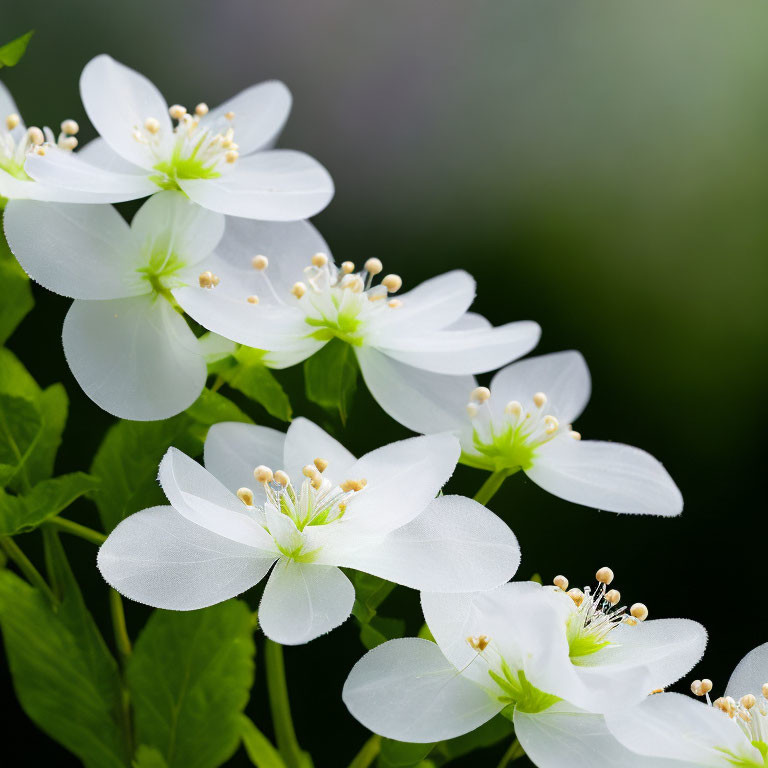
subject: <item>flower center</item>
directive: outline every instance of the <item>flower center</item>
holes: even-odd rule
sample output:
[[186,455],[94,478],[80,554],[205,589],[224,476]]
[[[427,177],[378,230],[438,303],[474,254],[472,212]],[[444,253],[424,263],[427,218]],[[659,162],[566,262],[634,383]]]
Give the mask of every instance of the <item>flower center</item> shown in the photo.
[[29,181],[33,180],[24,172],[24,162],[27,154],[33,151],[43,156],[46,151],[46,145],[50,146],[55,144],[58,148],[69,151],[73,150],[77,146],[78,141],[75,136],[79,132],[79,127],[76,121],[68,119],[61,123],[61,130],[57,139],[49,128],[41,129],[35,126],[30,127],[16,140],[12,133],[21,123],[21,117],[15,113],[5,116],[4,124],[5,130],[0,127],[0,169],[23,181]]
[[146,118],[143,125],[133,127],[133,136],[136,141],[147,146],[157,161],[152,167],[159,173],[151,178],[162,189],[179,190],[178,179],[211,179],[220,177],[223,168],[234,163],[239,157],[238,146],[234,141],[233,123],[235,115],[232,111],[201,127],[200,120],[208,114],[208,105],[200,102],[192,115],[182,105],[173,105],[169,110],[169,114],[176,124],[170,135],[166,135],[159,120],[151,116]]
[[471,392],[467,412],[471,420],[473,444],[477,452],[487,459],[494,469],[515,468],[529,469],[532,464],[538,447],[552,440],[559,435],[568,434],[574,439],[580,439],[581,435],[571,429],[571,425],[563,426],[547,407],[548,399],[545,393],[537,392],[532,396],[533,409],[525,411],[519,400],[507,403],[502,413],[494,413],[491,402],[491,392],[485,387],[477,387]]
[[171,250],[161,247],[155,247],[144,260],[144,264],[136,270],[142,279],[149,282],[153,291],[167,298],[173,303],[175,303],[170,293],[170,288],[175,287],[171,278],[185,266],[185,262]]

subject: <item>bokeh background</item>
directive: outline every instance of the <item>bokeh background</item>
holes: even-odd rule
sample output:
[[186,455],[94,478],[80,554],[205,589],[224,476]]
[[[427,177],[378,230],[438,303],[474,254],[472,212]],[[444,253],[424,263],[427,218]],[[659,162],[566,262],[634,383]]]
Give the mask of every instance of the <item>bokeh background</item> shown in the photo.
[[[632,518],[581,508],[548,496],[519,475],[509,480],[490,506],[512,524],[523,548],[520,576],[566,574],[573,583],[591,583],[596,567],[611,564],[624,597],[648,603],[653,616],[687,616],[703,622],[711,634],[707,656],[691,676],[711,676],[720,691],[742,654],[768,639],[763,607],[766,556],[765,469],[768,201],[768,6],[761,0],[638,0],[616,3],[593,0],[343,0],[260,2],[253,0],[155,0],[3,3],[0,21],[3,42],[33,27],[38,31],[21,66],[1,73],[29,125],[77,118],[85,140],[93,135],[78,98],[78,72],[92,56],[105,51],[152,78],[171,102],[216,104],[250,84],[271,77],[286,81],[296,102],[280,145],[305,150],[328,166],[338,187],[334,202],[315,220],[338,260],[378,257],[410,286],[445,269],[467,268],[479,282],[476,308],[496,323],[530,317],[544,328],[539,353],[575,347],[585,354],[593,373],[594,397],[577,427],[586,437],[607,438],[643,447],[663,461],[682,489],[687,505],[680,519]],[[339,701],[343,679],[362,650],[352,621],[323,639],[286,652],[294,713],[302,745],[312,751],[318,768],[345,766],[366,736]],[[36,289],[37,306],[9,344],[42,384],[63,380],[73,404],[58,470],[85,469],[111,419],[83,396],[65,365],[59,332],[68,302]],[[35,729],[17,706],[4,664],[0,669],[0,696],[5,706],[3,750],[23,744],[24,765],[75,766],[76,761]],[[343,438],[358,453],[406,435],[361,389]],[[106,600],[90,544],[67,538],[68,550],[95,614],[106,620]],[[381,608],[384,614],[406,613],[411,633],[421,625],[416,594],[402,589]],[[297,412],[321,418],[303,399],[299,369],[282,375]],[[269,732],[261,667],[248,712]],[[485,477],[464,467],[453,480],[453,490],[472,496]],[[495,766],[500,749],[477,755],[464,765]],[[147,614],[131,604],[127,618],[134,636]],[[84,501],[74,515],[96,525],[93,509]],[[257,421],[279,427],[255,406],[248,406]],[[20,542],[35,556],[35,533]],[[241,752],[231,765],[249,764]]]

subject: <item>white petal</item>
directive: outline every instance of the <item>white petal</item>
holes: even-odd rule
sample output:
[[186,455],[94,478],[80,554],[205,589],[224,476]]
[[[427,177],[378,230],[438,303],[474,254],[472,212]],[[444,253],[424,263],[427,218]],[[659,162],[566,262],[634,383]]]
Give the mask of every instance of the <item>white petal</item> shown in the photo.
[[[353,534],[348,541],[336,546],[337,565],[354,568],[415,589],[439,592],[471,592],[490,589],[506,582],[513,576],[520,562],[520,551],[514,534],[502,520],[477,502],[460,496],[442,496],[432,501],[423,512],[408,524],[391,532],[383,538],[366,543]],[[324,547],[319,556],[323,558],[329,555]],[[334,544],[330,539],[328,550]]]
[[375,346],[386,345],[388,341],[396,342],[401,339],[405,332],[410,333],[416,328],[421,333],[440,330],[459,322],[474,299],[476,286],[474,279],[464,270],[454,270],[423,282],[415,288],[397,297],[402,301],[402,305],[395,311],[382,313],[371,334],[370,343]]
[[417,638],[406,638],[387,642],[371,650],[354,666],[343,688],[342,698],[352,715],[371,731],[386,737],[408,742],[432,742],[455,737],[473,730],[496,715],[503,707],[487,691],[463,676],[444,656],[435,643]]
[[129,516],[116,527],[99,550],[97,564],[105,580],[120,593],[131,599],[154,607],[173,610],[194,610],[221,602],[248,590],[264,577],[275,560],[250,547],[223,537],[190,522],[172,508],[167,506],[150,508]]
[[[211,111],[200,122],[201,129],[219,125],[233,128],[239,152],[242,156],[272,145],[281,131],[288,117],[292,102],[291,93],[283,83],[278,81],[267,81],[249,87]],[[230,112],[234,112],[234,118],[228,121],[224,116]]]
[[80,81],[81,98],[91,123],[115,152],[136,165],[149,169],[154,166],[154,157],[149,147],[133,138],[134,130],[143,126],[148,117],[159,121],[159,135],[169,136],[172,129],[167,103],[156,87],[144,76],[114,60],[104,53],[90,60],[83,70]]
[[141,198],[152,194],[159,189],[147,176],[136,173],[123,173],[101,169],[81,159],[74,153],[54,148],[47,148],[44,156],[33,153],[26,156],[25,169],[28,175],[47,186],[60,190],[61,201],[75,203],[104,202],[116,203]]
[[303,314],[297,308],[277,305],[247,303],[245,294],[241,300],[234,299],[214,289],[205,289],[197,287],[181,287],[173,290],[173,294],[186,313],[206,328],[238,343],[264,350],[291,350],[307,337],[311,329],[305,322]]
[[768,642],[750,651],[739,663],[730,678],[724,694],[733,698],[738,701],[743,696],[750,693],[759,697],[763,687],[768,681]]
[[329,462],[325,475],[338,484],[349,478],[350,469],[357,460],[345,447],[321,428],[306,418],[300,417],[293,420],[285,436],[283,459],[279,467],[285,470],[294,483],[300,484],[302,479],[301,472],[304,466],[313,462],[315,458],[323,458]]
[[150,291],[150,285],[136,274],[136,254],[130,239],[129,227],[116,209],[107,205],[75,205],[19,200],[8,202],[4,217],[5,231],[11,249],[21,265],[33,279],[51,291],[74,298],[87,299],[110,299],[141,295]]
[[206,469],[233,493],[242,487],[250,488],[254,491],[256,505],[263,503],[266,497],[263,488],[254,478],[253,471],[258,465],[266,465],[274,470],[282,467],[285,436],[283,432],[266,427],[236,422],[222,422],[212,426],[208,431],[204,448],[204,460]]
[[673,693],[651,695],[637,706],[627,709],[619,709],[606,715],[606,722],[610,731],[625,747],[638,754],[652,757],[676,759],[705,768],[730,768],[735,762],[722,750],[729,750],[732,758],[753,762],[747,764],[762,765],[763,759],[737,725],[726,713],[685,696]]
[[538,451],[532,467],[525,471],[529,478],[549,492],[568,501],[612,512],[674,516],[682,511],[683,501],[679,490],[661,463],[645,451],[623,444],[598,441],[578,441],[565,435],[542,446]]
[[103,138],[97,137],[77,150],[77,158],[101,169],[119,173],[146,176],[146,170],[130,162],[114,151]]
[[636,768],[686,768],[685,764],[661,759],[644,757],[629,751],[615,739],[607,728],[603,716],[585,712],[562,700],[543,712],[532,714],[516,711],[514,715],[515,733],[531,761],[540,768]]
[[453,473],[460,453],[458,440],[449,433],[412,438],[392,443],[368,453],[349,468],[349,478],[358,480],[367,479],[367,485],[349,500],[344,522],[362,532],[383,534],[405,525],[424,511]]
[[[15,114],[21,117],[17,106],[10,92],[4,84],[0,81],[0,120],[4,121],[10,115]],[[10,133],[16,143],[18,142],[26,131],[26,127],[21,119],[19,123]],[[4,126],[1,130],[5,130]]]
[[225,217],[196,205],[180,192],[164,191],[150,197],[134,216],[131,225],[132,240],[137,251],[145,254],[164,253],[179,259],[186,265],[194,265],[213,252],[221,239],[225,228]]
[[706,629],[696,622],[686,619],[656,619],[642,622],[636,626],[620,625],[611,632],[609,638],[611,644],[605,648],[579,659],[579,669],[588,678],[591,668],[599,667],[602,674],[613,675],[618,668],[643,667],[646,671],[651,689],[666,688],[688,673],[703,656],[707,640]]
[[200,465],[180,451],[172,447],[166,453],[159,467],[159,481],[169,501],[178,512],[192,522],[225,538],[269,552],[275,550],[272,538],[257,521],[242,502],[217,479]]
[[190,406],[198,397],[204,386],[207,374],[205,362],[198,349],[196,338],[180,314],[163,299],[146,295],[133,298],[104,301],[74,301],[66,317],[63,329],[63,343],[67,361],[76,379],[87,395],[103,409],[121,418],[136,420],[154,420],[168,418]]
[[204,207],[233,216],[273,221],[293,221],[312,217],[327,206],[333,196],[334,191],[332,179],[326,170],[314,159],[303,153],[285,150],[271,150],[238,159],[232,169],[217,179],[179,179],[178,184],[191,199]]
[[533,406],[533,395],[541,391],[547,395],[547,412],[553,414],[564,424],[572,423],[581,413],[589,400],[591,389],[591,381],[589,371],[583,356],[578,351],[565,351],[529,358],[513,363],[494,375],[490,387],[494,400],[501,409],[510,401],[515,400],[524,404],[524,410],[530,410]]
[[476,382],[473,376],[448,376],[429,372],[397,361],[373,348],[364,346],[354,349],[367,387],[380,406],[393,418],[411,430],[423,433],[450,431],[460,432],[466,424],[466,406]]
[[445,330],[468,330],[489,329],[493,327],[491,323],[483,316],[474,312],[467,312],[455,322],[445,328]]
[[442,331],[422,335],[417,325],[411,335],[401,334],[398,339],[390,338],[384,343],[376,345],[386,354],[406,364],[438,373],[454,375],[478,373],[493,370],[530,351],[538,342],[541,331],[539,325],[530,321],[521,321],[489,329]]
[[259,623],[265,634],[274,641],[286,645],[294,645],[306,643],[328,632],[343,623],[350,615],[354,601],[354,588],[349,580],[337,567],[298,563],[281,558],[269,578],[259,608]]

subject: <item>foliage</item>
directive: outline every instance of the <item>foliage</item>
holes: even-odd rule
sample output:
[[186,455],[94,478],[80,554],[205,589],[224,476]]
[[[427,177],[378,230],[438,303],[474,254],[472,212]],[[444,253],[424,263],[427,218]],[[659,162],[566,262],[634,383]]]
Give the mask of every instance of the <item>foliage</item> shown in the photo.
[[28,45],[35,31],[31,30],[17,38],[1,46],[0,47],[0,68],[5,66],[10,67],[15,66],[20,60],[25,53]]

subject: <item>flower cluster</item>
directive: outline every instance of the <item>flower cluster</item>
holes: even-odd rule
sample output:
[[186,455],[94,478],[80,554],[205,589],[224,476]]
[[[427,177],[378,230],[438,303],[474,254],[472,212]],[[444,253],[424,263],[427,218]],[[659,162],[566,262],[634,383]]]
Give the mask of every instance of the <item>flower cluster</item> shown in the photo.
[[[498,715],[511,721],[522,749],[543,768],[603,766],[768,766],[768,644],[755,649],[738,667],[722,697],[710,702],[711,681],[695,680],[691,690],[708,703],[661,691],[689,672],[705,652],[706,631],[692,619],[650,619],[643,603],[624,604],[609,567],[599,568],[594,587],[575,588],[560,574],[549,587],[533,581],[511,582],[520,562],[520,548],[508,524],[484,506],[506,478],[520,471],[543,489],[568,502],[618,513],[672,516],[682,513],[682,495],[660,461],[636,447],[584,439],[574,426],[590,396],[590,374],[582,355],[572,350],[517,360],[535,348],[541,332],[535,321],[515,321],[496,327],[471,309],[477,287],[468,272],[452,271],[413,287],[374,256],[338,263],[309,219],[330,202],[334,188],[327,170],[303,153],[273,148],[290,110],[291,94],[279,81],[254,85],[217,107],[169,105],[148,79],[103,54],[87,64],[80,79],[84,107],[100,137],[79,149],[75,120],[62,121],[59,131],[25,126],[9,93],[0,85],[0,181],[5,237],[19,264],[40,286],[73,299],[61,335],[68,365],[81,388],[103,410],[134,422],[164,420],[186,411],[200,396],[215,363],[250,352],[266,368],[282,369],[343,347],[344,358],[322,357],[323,365],[358,368],[369,391],[387,413],[418,436],[380,447],[359,458],[307,418],[295,418],[285,433],[253,424],[218,421],[206,432],[203,465],[172,445],[159,465],[159,481],[168,503],[132,513],[116,525],[98,552],[98,569],[114,590],[131,599],[163,610],[192,611],[219,604],[264,583],[256,616],[265,636],[280,644],[305,644],[341,625],[354,611],[359,573],[419,591],[426,625],[421,637],[392,639],[370,650],[351,670],[342,697],[353,716],[375,733],[404,742],[433,743],[471,732]],[[458,462],[491,474],[475,499],[442,494]],[[148,197],[128,224],[112,204]],[[474,376],[497,371],[486,388]]]

